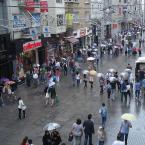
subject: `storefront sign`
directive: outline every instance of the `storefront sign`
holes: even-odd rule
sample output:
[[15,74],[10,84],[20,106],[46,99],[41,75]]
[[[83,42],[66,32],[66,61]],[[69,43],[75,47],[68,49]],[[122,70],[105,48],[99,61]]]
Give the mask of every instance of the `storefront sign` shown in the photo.
[[24,16],[22,15],[14,15],[12,16],[13,24],[13,28],[16,29],[21,29],[26,27],[26,21]]
[[40,17],[40,13],[33,13],[31,14],[32,16],[32,27],[39,27],[41,23]]
[[117,26],[119,25],[115,24],[112,24],[112,29],[117,29]]
[[48,26],[49,25],[49,21],[47,20],[49,20],[48,16],[48,12],[44,12],[46,13],[41,13],[41,25],[44,26]]
[[30,12],[33,12],[35,8],[34,7],[34,3],[35,5],[34,0],[25,0],[25,9]]
[[50,31],[49,26],[43,26],[43,31],[42,32],[45,38],[46,37],[50,37]]
[[86,28],[82,28],[81,30],[80,28],[80,37],[82,37],[86,36]]
[[41,0],[40,3],[40,10],[43,14],[43,12],[48,12],[48,5],[47,1],[43,1]]
[[40,39],[39,40],[27,42],[28,43],[23,44],[23,52],[27,52],[37,48],[42,47],[42,43]]
[[32,39],[33,40],[37,40],[38,38],[38,33],[37,28],[30,28],[30,35]]

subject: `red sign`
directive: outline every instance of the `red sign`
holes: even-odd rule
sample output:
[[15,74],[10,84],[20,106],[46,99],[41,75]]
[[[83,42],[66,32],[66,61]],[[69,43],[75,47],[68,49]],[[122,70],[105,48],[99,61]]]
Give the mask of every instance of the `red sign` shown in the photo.
[[25,8],[26,10],[31,12],[34,11],[35,8],[34,5],[35,7],[34,3],[35,5],[34,0],[25,0]]
[[80,29],[80,37],[86,36],[86,28],[82,29]]
[[23,52],[27,52],[37,48],[42,47],[42,43],[40,39],[39,40],[27,42],[28,43],[23,44]]
[[112,24],[112,29],[117,29],[118,25],[116,24]]
[[47,1],[40,1],[40,11],[43,12],[48,12],[48,5]]

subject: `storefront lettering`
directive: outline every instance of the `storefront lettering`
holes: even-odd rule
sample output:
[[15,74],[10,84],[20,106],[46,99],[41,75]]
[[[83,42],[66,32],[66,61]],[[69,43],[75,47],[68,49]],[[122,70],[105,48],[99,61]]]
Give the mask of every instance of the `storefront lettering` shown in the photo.
[[42,46],[42,44],[41,40],[37,40],[39,41],[32,41],[24,44],[23,47],[23,52],[25,52],[29,51],[33,49],[35,49]]

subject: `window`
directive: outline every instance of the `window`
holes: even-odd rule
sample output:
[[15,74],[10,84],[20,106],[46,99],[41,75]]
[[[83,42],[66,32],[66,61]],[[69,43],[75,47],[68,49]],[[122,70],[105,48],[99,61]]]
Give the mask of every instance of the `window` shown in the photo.
[[73,23],[79,23],[79,12],[73,12]]
[[63,14],[59,14],[58,16],[57,14],[57,26],[63,26],[64,24],[64,15]]
[[121,0],[119,0],[119,3],[121,3]]
[[87,10],[85,13],[85,21],[88,22],[90,18],[89,12]]
[[127,3],[127,0],[124,0],[124,3]]
[[56,3],[62,3],[62,0],[56,0]]

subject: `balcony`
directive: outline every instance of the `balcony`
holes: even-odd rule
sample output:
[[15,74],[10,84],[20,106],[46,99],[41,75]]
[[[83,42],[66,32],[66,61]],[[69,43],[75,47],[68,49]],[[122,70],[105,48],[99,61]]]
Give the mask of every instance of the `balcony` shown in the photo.
[[64,0],[65,3],[79,3],[79,0]]

